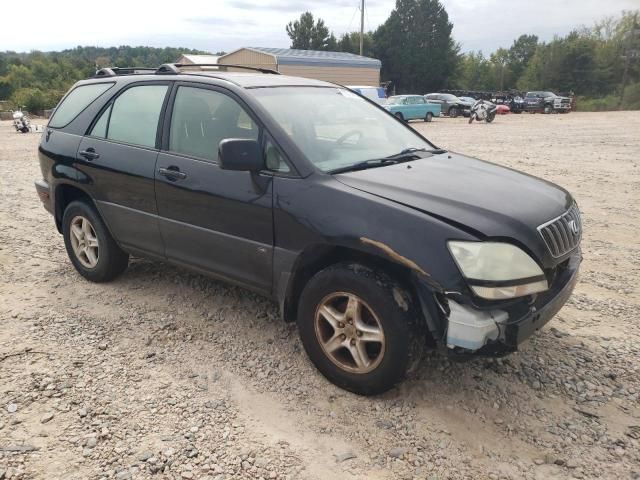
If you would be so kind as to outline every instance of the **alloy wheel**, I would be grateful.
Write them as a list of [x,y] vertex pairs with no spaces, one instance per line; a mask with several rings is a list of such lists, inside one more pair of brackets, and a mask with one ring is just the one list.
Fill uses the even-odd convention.
[[363,374],[372,371],[380,364],[385,352],[385,338],[381,323],[376,314],[360,297],[351,293],[341,292],[334,292],[323,299],[317,307],[314,321],[316,337],[324,353],[335,365],[344,370],[352,373]]
[[76,257],[84,267],[92,269],[96,267],[99,257],[99,243],[93,226],[89,220],[82,216],[77,216],[72,219],[70,226],[70,238],[73,251]]

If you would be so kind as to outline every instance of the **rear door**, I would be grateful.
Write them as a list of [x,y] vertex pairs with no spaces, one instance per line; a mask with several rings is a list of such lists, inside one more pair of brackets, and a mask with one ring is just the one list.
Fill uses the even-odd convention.
[[166,254],[168,258],[236,282],[265,293],[270,293],[272,278],[273,227],[272,220],[272,177],[247,172],[222,170],[218,163],[218,144],[225,138],[260,139],[261,132],[257,122],[240,100],[224,89],[196,84],[180,83],[172,94],[165,124],[162,150],[159,155],[155,174],[157,203],[161,230],[166,246]]
[[428,109],[426,100],[422,97],[418,96],[419,97],[415,97],[416,118],[421,119],[425,119],[426,115]]
[[159,127],[170,89],[170,82],[163,81],[133,83],[121,91],[99,113],[86,136],[81,141],[76,160],[80,171],[79,183],[84,183],[91,192],[101,213],[114,237],[126,248],[139,250],[159,256],[164,256],[164,246],[160,235],[154,189],[154,175],[160,140]]

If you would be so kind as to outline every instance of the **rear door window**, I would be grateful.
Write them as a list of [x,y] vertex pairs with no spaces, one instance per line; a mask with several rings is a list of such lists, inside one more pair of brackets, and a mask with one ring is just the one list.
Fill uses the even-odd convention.
[[95,124],[90,133],[91,136],[102,138],[106,138],[107,134],[107,130],[109,118],[111,111],[112,105],[110,104],[106,110],[102,113],[98,120]]
[[[168,85],[140,85],[129,88],[116,98],[111,107],[110,117],[104,135],[106,139],[147,147],[154,148],[156,144],[156,137],[161,110],[168,89]],[[102,133],[103,115],[96,124],[92,133],[98,136]],[[108,122],[104,119],[104,125]]]
[[113,81],[108,83],[100,83],[84,85],[79,86],[74,89],[65,97],[60,105],[56,108],[54,113],[47,126],[55,128],[60,128],[64,127],[70,123],[85,109],[103,93],[114,85]]

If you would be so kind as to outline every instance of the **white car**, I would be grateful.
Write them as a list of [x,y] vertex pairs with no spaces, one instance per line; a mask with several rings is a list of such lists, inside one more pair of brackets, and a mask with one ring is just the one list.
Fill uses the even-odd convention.
[[371,100],[381,105],[385,105],[386,101],[385,91],[383,87],[363,86],[347,86],[350,90],[354,91]]

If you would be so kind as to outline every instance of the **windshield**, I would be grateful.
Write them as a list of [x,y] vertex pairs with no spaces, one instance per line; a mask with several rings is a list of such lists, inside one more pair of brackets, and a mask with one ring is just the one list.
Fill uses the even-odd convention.
[[377,107],[350,91],[341,88],[295,87],[256,88],[252,92],[256,98],[315,166],[325,172],[344,168],[368,160],[377,159],[397,154],[409,148],[430,149],[435,147],[420,137],[410,128],[399,122],[383,110]]

